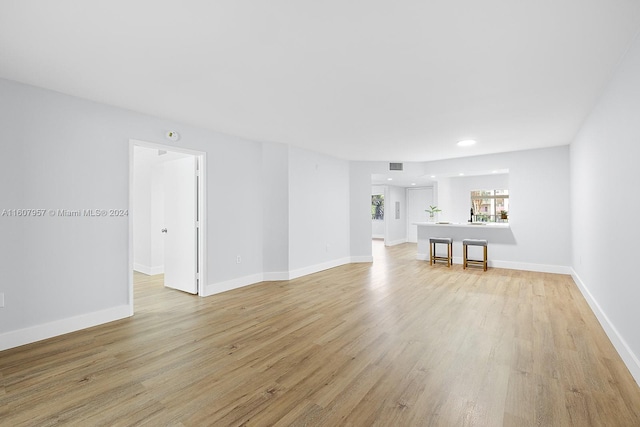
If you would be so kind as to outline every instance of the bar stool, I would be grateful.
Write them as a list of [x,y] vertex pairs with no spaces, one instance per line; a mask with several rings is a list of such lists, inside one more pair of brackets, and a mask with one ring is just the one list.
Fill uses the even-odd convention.
[[[452,264],[452,246],[453,242],[452,238],[429,238],[430,246],[430,265],[434,265],[436,261],[447,261],[447,267],[450,267]],[[447,244],[447,256],[436,256],[436,244]]]
[[[464,239],[462,243],[463,243],[463,269],[466,269],[468,265],[479,265],[483,266],[484,271],[487,271],[487,248],[488,244],[487,240],[469,239]],[[483,260],[474,260],[468,259],[468,246],[482,246],[484,254]]]

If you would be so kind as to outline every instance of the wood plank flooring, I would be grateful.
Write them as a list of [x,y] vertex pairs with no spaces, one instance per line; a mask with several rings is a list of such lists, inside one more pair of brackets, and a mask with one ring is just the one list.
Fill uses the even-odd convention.
[[267,282],[202,299],[162,287],[161,277],[136,275],[134,317],[0,353],[0,426],[102,425],[197,426],[210,425],[303,426],[640,426],[640,391],[569,276],[498,269],[487,270],[438,267],[415,259],[416,245],[406,244],[388,248],[374,242],[375,263],[347,265],[287,282]]

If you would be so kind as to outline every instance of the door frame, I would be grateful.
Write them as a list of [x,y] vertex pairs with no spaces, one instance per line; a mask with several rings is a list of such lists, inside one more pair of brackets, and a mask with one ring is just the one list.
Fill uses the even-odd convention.
[[145,141],[129,139],[129,202],[128,251],[128,270],[130,315],[134,315],[133,270],[134,261],[133,242],[133,209],[134,205],[133,190],[134,164],[134,147],[141,147],[151,149],[182,153],[192,155],[196,157],[198,164],[198,170],[197,179],[198,189],[197,194],[198,202],[197,213],[198,217],[197,238],[198,253],[197,257],[198,273],[198,295],[203,297],[207,281],[207,272],[206,255],[207,247],[206,243],[207,215],[206,185],[207,181],[206,176],[206,153],[204,152]]

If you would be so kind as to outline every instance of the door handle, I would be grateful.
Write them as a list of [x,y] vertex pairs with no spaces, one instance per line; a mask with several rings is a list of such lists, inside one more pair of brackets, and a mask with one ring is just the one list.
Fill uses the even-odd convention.
[[164,228],[160,231],[163,233],[167,233],[167,228]]

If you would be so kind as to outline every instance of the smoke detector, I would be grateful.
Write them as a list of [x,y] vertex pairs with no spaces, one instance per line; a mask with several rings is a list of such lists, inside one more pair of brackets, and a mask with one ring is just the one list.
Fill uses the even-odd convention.
[[174,142],[179,140],[180,138],[180,136],[178,132],[174,131],[167,131],[165,137],[169,140]]

